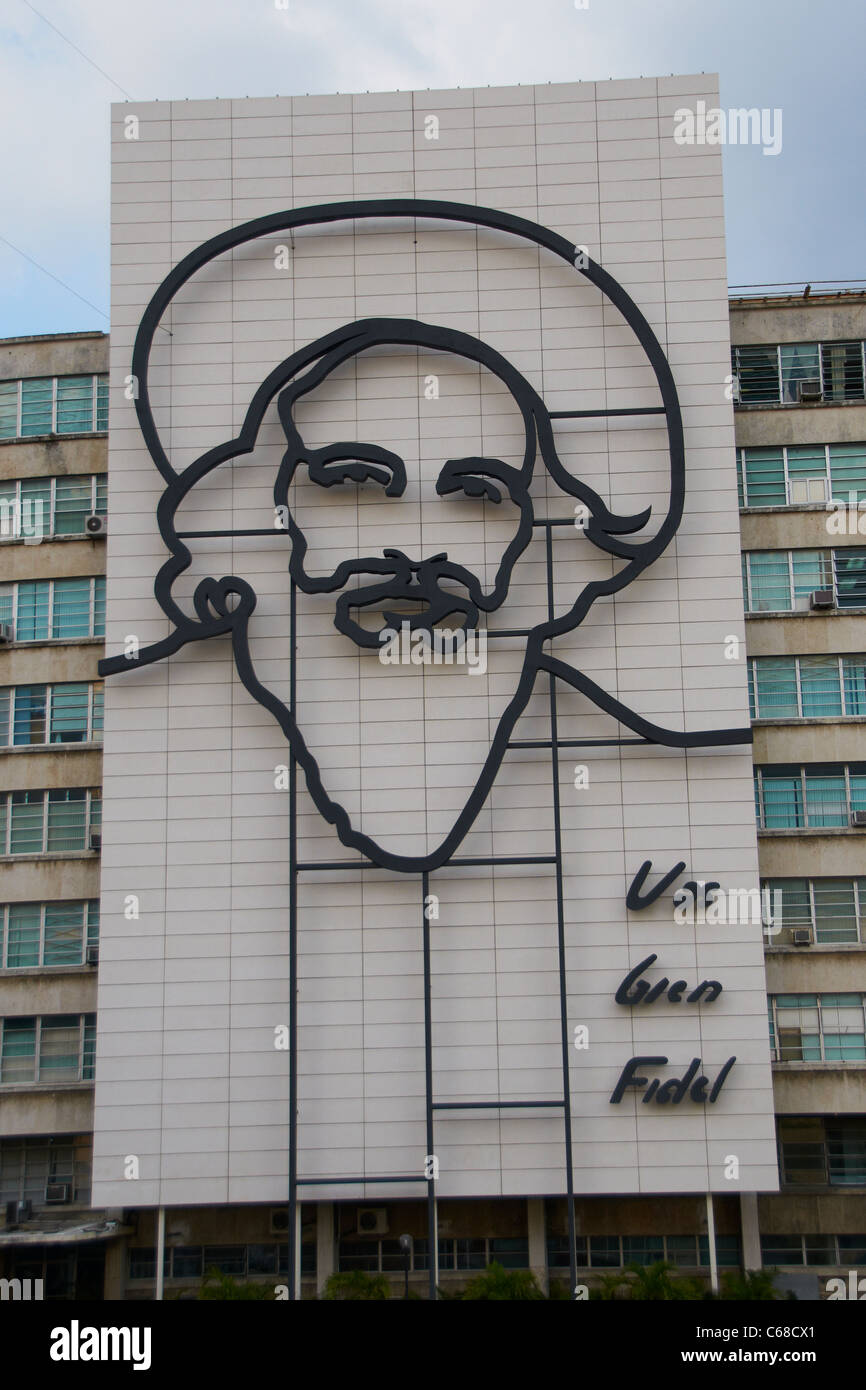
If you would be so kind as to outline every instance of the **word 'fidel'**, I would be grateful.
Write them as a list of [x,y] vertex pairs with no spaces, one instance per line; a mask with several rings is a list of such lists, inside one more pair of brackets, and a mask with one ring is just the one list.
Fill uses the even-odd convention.
[[618,1105],[627,1089],[646,1090],[641,1099],[644,1105],[654,1099],[657,1104],[680,1104],[687,1094],[692,1101],[700,1104],[715,1103],[736,1060],[735,1055],[727,1059],[707,1095],[710,1080],[704,1075],[697,1075],[701,1065],[701,1058],[694,1058],[682,1078],[671,1078],[662,1083],[656,1078],[651,1081],[645,1076],[637,1075],[640,1067],[659,1067],[667,1065],[669,1060],[665,1055],[634,1057],[626,1063],[609,1102]]
[[[627,1089],[646,1090],[641,1099],[645,1105],[653,1100],[658,1104],[680,1104],[687,1096],[697,1104],[714,1104],[736,1059],[732,1056],[726,1061],[709,1091],[710,1081],[704,1074],[698,1075],[701,1065],[701,1058],[693,1058],[685,1074],[662,1082],[637,1073],[640,1067],[665,1067],[669,1060],[666,1056],[635,1056],[625,1064],[610,1100],[610,1104],[619,1104]],[[615,994],[615,1003],[629,1007],[640,1004],[649,1005],[665,995],[670,1003],[680,1004],[688,984],[685,980],[670,981],[666,976],[652,986],[641,976],[658,958],[654,952],[641,961],[625,976]],[[715,1002],[724,989],[718,980],[704,980],[686,996],[684,1003]]]

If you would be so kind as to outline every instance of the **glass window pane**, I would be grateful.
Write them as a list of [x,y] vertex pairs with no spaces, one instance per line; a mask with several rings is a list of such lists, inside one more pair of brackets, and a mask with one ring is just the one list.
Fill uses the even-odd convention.
[[845,714],[850,715],[866,715],[866,656],[851,656],[843,658],[843,675]]
[[172,1274],[174,1278],[200,1278],[203,1273],[203,1252],[202,1247],[185,1247],[177,1246],[171,1251],[172,1259]]
[[92,635],[96,637],[105,637],[105,612],[106,608],[105,589],[105,577],[101,576],[94,579],[94,606],[93,629]]
[[833,497],[847,504],[851,502],[858,503],[866,499],[866,444],[862,443],[834,444],[829,445],[831,488]]
[[13,733],[13,743],[17,746],[33,744],[42,744],[46,742],[46,718],[47,686],[20,686],[15,689]]
[[757,718],[774,718],[797,717],[799,713],[797,694],[796,663],[795,658],[759,658],[754,661]]
[[56,481],[54,529],[56,535],[78,534],[83,533],[86,517],[92,513],[92,480],[90,476],[59,477]]
[[792,605],[788,553],[783,551],[751,552],[748,556],[750,612],[774,611],[789,611]]
[[44,965],[79,965],[83,959],[85,905],[81,902],[46,903],[45,913]]
[[8,910],[8,923],[5,956],[2,963],[8,968],[31,968],[39,965],[40,929],[41,910],[39,904],[10,904]]
[[2,687],[0,691],[0,747],[6,747],[10,745],[11,735],[10,723],[13,700],[13,690],[9,687]]
[[770,829],[798,828],[804,825],[801,782],[799,776],[781,775],[763,774],[763,823],[765,828]]
[[19,534],[26,538],[36,537],[41,539],[50,533],[51,482],[49,478],[23,479],[20,486]]
[[59,1015],[42,1018],[39,1054],[39,1080],[74,1080],[78,1078],[81,1035],[81,1017],[74,1015]]
[[783,448],[747,448],[743,450],[744,461],[746,505],[751,506],[785,505],[787,501]]
[[862,399],[864,395],[863,365],[862,346],[859,341],[822,343],[822,356],[823,372],[822,379],[824,398],[830,400],[839,400]]
[[833,589],[833,577],[832,552],[817,550],[797,550],[792,553],[792,561],[794,592],[794,608],[800,610],[808,609],[812,592],[822,589]]
[[91,737],[94,742],[102,742],[104,723],[104,689],[101,682],[93,684],[92,695],[92,718]]
[[812,344],[781,344],[780,351],[782,386],[782,402],[795,402],[799,399],[797,386],[800,381],[821,379],[818,343]]
[[40,791],[20,791],[11,793],[10,854],[42,853],[43,848],[43,821],[44,793]]
[[18,586],[17,614],[15,625],[15,641],[46,641],[49,636],[48,616],[49,612],[50,580],[21,582]]
[[739,398],[742,403],[757,402],[779,402],[779,378],[777,350],[775,346],[751,346],[739,347],[734,350],[734,370],[739,382]]
[[57,421],[56,430],[58,434],[92,432],[93,428],[93,376],[80,376],[78,377],[62,377],[57,379]]
[[803,717],[830,717],[842,715],[840,668],[838,658],[830,656],[803,656],[799,661]]
[[55,685],[52,689],[50,743],[70,743],[87,741],[88,732],[89,688],[87,683]]
[[820,943],[845,942],[856,942],[858,938],[855,902],[854,884],[852,880],[826,878],[815,880],[814,887],[816,930],[816,940]]
[[24,437],[49,434],[53,429],[53,378],[23,380],[21,388],[21,435]]
[[241,1275],[245,1273],[245,1246],[213,1246],[204,1248],[204,1260],[205,1272],[212,1268],[216,1268],[223,1273],[235,1275]]
[[2,1048],[0,1048],[0,1082],[6,1083],[35,1081],[36,1072],[36,1019],[32,1017],[20,1017],[18,1018],[6,1018],[2,1023]]
[[96,429],[100,431],[107,431],[108,427],[108,376],[100,376],[97,380],[97,410]]
[[866,549],[857,547],[835,550],[834,555],[836,582],[836,602],[839,607],[844,608],[866,606]]
[[60,853],[82,850],[87,847],[86,806],[86,791],[80,788],[54,789],[48,792],[47,845],[48,852]]
[[589,1241],[590,1253],[590,1263],[592,1268],[619,1268],[622,1264],[619,1236],[591,1236]]
[[91,580],[86,578],[55,580],[54,590],[53,637],[70,639],[91,636],[91,614],[90,610]]
[[849,819],[847,795],[844,775],[812,775],[807,768],[805,781],[806,787],[806,822],[809,828],[832,827],[843,827],[848,825]]
[[19,384],[17,380],[0,382],[0,439],[10,439],[17,437],[18,394]]

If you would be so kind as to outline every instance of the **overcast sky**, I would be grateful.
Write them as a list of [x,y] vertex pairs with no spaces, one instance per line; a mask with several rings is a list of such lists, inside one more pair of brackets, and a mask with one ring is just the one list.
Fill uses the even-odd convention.
[[[142,100],[381,90],[588,80],[706,71],[720,73],[721,106],[782,109],[782,150],[767,157],[758,145],[725,148],[729,283],[866,279],[863,229],[866,224],[865,0],[590,0],[586,10],[567,0],[289,0],[287,11],[269,0],[36,0],[36,12],[23,0],[0,0],[0,239],[0,336],[107,328],[108,294],[109,104],[125,95]],[[4,244],[9,241],[96,306],[90,307]]]

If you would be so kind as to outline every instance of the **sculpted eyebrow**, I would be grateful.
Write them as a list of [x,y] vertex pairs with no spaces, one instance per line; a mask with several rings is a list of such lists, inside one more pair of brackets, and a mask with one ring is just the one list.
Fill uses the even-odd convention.
[[492,480],[496,479],[503,483],[510,495],[515,498],[526,491],[526,483],[519,471],[498,459],[478,457],[449,460],[443,467],[436,484],[437,493],[442,496],[461,491],[472,497],[486,498],[497,503],[502,500],[502,493]]
[[406,488],[406,467],[400,456],[380,446],[358,442],[334,444],[321,449],[305,451],[310,479],[325,488],[349,479],[359,483],[370,479],[383,485],[388,496],[400,496]]

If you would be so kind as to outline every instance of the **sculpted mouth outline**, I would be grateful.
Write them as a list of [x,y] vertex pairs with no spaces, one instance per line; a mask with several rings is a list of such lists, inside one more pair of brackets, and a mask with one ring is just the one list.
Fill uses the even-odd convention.
[[[387,199],[317,205],[276,213],[225,231],[191,252],[167,276],[145,310],[135,342],[131,367],[138,386],[135,407],[145,444],[167,485],[157,509],[158,527],[171,557],[157,573],[153,593],[175,627],[170,636],[129,656],[108,657],[98,664],[104,677],[158,661],[191,642],[229,635],[238,674],[249,693],[272,713],[288,741],[318,811],[334,827],[342,843],[379,866],[399,872],[429,872],[447,863],[469,830],[487,798],[540,671],[562,680],[644,739],[680,749],[751,743],[751,727],[690,732],[660,728],[618,701],[582,673],[544,650],[546,643],[578,626],[597,599],[620,592],[661,555],[679,528],[684,505],[685,461],[680,407],[670,368],[652,329],[623,288],[565,237],[530,221],[491,209],[435,200]],[[253,450],[264,411],[276,396],[284,430],[295,400],[344,359],[379,343],[423,345],[472,357],[506,381],[522,413],[527,443],[523,467],[511,482],[526,495],[517,530],[486,603],[467,590],[478,609],[489,611],[504,602],[512,567],[533,536],[533,520],[528,488],[537,453],[559,488],[581,503],[588,513],[583,533],[599,550],[627,562],[608,578],[587,584],[567,613],[550,617],[530,630],[518,685],[498,724],[480,776],[448,833],[430,853],[413,856],[395,855],[355,827],[346,809],[329,796],[292,710],[257,679],[250,654],[248,629],[257,598],[250,583],[235,576],[201,580],[192,599],[196,617],[189,617],[172,595],[172,584],[191,564],[191,553],[175,525],[176,509],[199,481],[219,465]],[[561,258],[597,287],[619,309],[640,342],[653,369],[663,404],[645,411],[664,416],[668,437],[670,481],[669,508],[651,538],[624,540],[647,524],[651,509],[627,518],[616,514],[591,487],[569,473],[557,456],[550,413],[528,381],[488,344],[452,330],[407,320],[369,319],[346,325],[294,353],[271,372],[255,393],[238,436],[209,450],[180,474],[171,465],[156,427],[149,399],[148,370],[153,339],[165,310],[184,283],[212,259],[245,242],[294,228],[362,218],[425,218],[470,224],[514,235]],[[344,562],[325,580],[314,580],[304,569],[306,542],[288,507],[288,483],[301,461],[324,477],[346,445],[313,452],[287,430],[288,447],[273,491],[276,505],[286,507],[291,551],[288,571],[303,592],[333,592],[343,587],[353,562]],[[399,478],[389,467],[388,452],[375,446],[354,445],[344,476],[385,482],[387,495],[398,496]],[[378,646],[378,640],[358,642],[349,595],[336,612],[359,646]],[[433,607],[436,601],[433,571],[422,595]],[[457,485],[461,460],[454,460],[450,481]],[[419,590],[424,561],[417,565]]]

